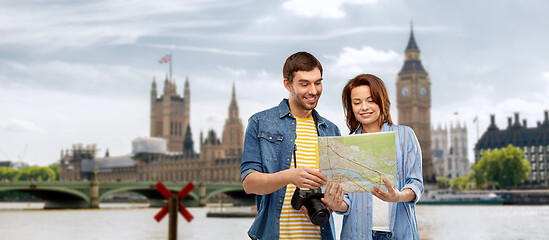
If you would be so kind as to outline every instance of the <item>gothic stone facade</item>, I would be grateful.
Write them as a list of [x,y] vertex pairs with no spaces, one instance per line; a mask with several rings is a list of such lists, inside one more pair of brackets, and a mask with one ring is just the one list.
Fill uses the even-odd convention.
[[449,179],[462,176],[468,176],[470,170],[470,166],[468,158],[467,141],[467,129],[465,125],[458,122],[455,126],[451,125],[450,128],[438,126],[438,127],[431,130],[432,149],[433,171],[436,177],[446,177]]
[[189,121],[190,115],[190,91],[188,78],[185,83],[184,98],[177,94],[175,84],[166,78],[163,97],[157,98],[156,82],[153,80],[151,95],[151,137],[163,137],[167,143],[167,151],[161,152],[152,152],[142,151],[123,156],[110,156],[100,157],[96,156],[97,151],[94,145],[84,147],[80,144],[75,144],[71,151],[67,150],[61,154],[60,180],[65,181],[90,180],[96,179],[100,181],[183,181],[228,182],[240,182],[240,165],[243,143],[243,127],[239,117],[239,113],[234,84],[232,90],[232,98],[229,106],[228,115],[223,131],[222,139],[218,139],[216,132],[211,130],[204,136],[200,133],[200,153],[195,153]]

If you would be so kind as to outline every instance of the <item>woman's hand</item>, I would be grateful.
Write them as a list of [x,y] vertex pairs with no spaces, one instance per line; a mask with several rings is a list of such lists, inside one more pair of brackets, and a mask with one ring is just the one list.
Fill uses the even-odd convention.
[[371,191],[372,194],[382,200],[386,202],[400,202],[398,201],[399,199],[400,191],[399,191],[393,187],[389,181],[385,178],[383,178],[383,182],[384,182],[388,190],[388,191],[383,190],[380,186],[374,186]]
[[377,197],[381,200],[388,202],[409,202],[415,199],[416,197],[415,193],[411,190],[412,189],[407,188],[402,191],[400,191],[393,187],[389,181],[385,178],[383,178],[383,182],[384,182],[388,190],[388,191],[383,190],[382,188],[378,186],[374,186],[371,191],[372,194]]
[[344,200],[343,202],[344,196],[344,194],[342,186],[338,183],[334,184],[331,182],[329,182],[325,190],[324,194],[324,198],[320,199],[328,209],[333,210],[340,212],[346,212],[348,207]]

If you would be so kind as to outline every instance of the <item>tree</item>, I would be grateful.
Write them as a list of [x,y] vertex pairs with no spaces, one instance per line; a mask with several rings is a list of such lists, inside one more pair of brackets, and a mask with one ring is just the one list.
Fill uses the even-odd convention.
[[60,164],[58,163],[53,163],[48,166],[53,172],[52,176],[50,176],[51,181],[58,180],[58,178],[60,170]]
[[528,179],[528,174],[530,170],[529,163],[524,158],[524,152],[517,148],[509,144],[507,147],[500,150],[486,151],[484,152],[482,157],[477,164],[474,164],[472,176],[478,187],[489,185],[502,187],[503,188],[513,187]]
[[454,190],[464,190],[469,189],[470,185],[469,178],[465,176],[460,176],[462,177],[457,177],[452,179],[450,183],[451,188]]
[[4,181],[9,181],[13,180],[16,176],[17,174],[17,170],[13,168],[9,167],[0,167],[0,179]]
[[53,170],[49,167],[30,166],[32,167],[28,167],[22,168],[17,172],[17,176],[15,178],[20,181],[40,181],[44,180],[53,179],[56,177],[54,170]]
[[436,179],[438,187],[444,189],[448,188],[449,184],[449,182],[448,178],[444,177],[440,177],[436,178]]

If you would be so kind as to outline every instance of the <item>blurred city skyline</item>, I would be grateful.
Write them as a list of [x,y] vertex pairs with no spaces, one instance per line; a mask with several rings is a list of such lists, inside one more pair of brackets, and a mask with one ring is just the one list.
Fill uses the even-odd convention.
[[392,116],[398,123],[395,83],[402,64],[412,22],[416,41],[421,52],[422,63],[429,75],[431,83],[431,127],[465,124],[468,129],[469,161],[473,161],[472,150],[477,138],[477,126],[472,119],[478,118],[479,137],[486,129],[493,113],[500,129],[507,127],[507,118],[519,111],[521,121],[527,119],[528,127],[535,127],[549,108],[549,32],[545,31],[549,18],[549,3],[541,0],[513,1],[358,1],[213,1],[92,1],[82,2],[48,1],[35,2],[25,1],[7,2],[0,4],[0,108],[0,160],[23,161],[33,165],[48,165],[59,159],[60,152],[76,143],[97,144],[101,157],[108,148],[111,156],[131,153],[131,140],[140,137],[149,137],[151,85],[154,77],[161,94],[164,80],[169,72],[168,64],[159,64],[159,59],[172,52],[173,74],[180,95],[183,91],[183,83],[188,76],[191,92],[191,130],[198,150],[200,131],[216,130],[219,138],[228,114],[232,85],[236,86],[236,95],[243,125],[253,113],[276,105],[289,95],[282,85],[282,65],[287,57],[297,51],[309,51],[320,60],[324,68],[323,92],[317,110],[324,116],[336,123],[344,134],[348,133],[345,123],[340,98],[341,90],[347,80],[361,73],[372,73],[384,80],[390,95]]

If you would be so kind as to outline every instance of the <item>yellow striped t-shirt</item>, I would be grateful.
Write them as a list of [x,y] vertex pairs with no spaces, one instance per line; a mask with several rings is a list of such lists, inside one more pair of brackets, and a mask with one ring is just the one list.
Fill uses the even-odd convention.
[[[286,190],[284,201],[280,217],[280,239],[321,239],[320,230],[319,226],[314,225],[301,211],[293,209],[291,205],[291,200],[295,190],[296,186],[292,184],[288,184]],[[313,117],[312,116],[306,119],[296,117],[297,122],[296,129],[296,156],[297,167],[304,167],[306,166],[318,170],[318,151],[317,132]],[[294,168],[294,163],[292,158],[291,168]]]

